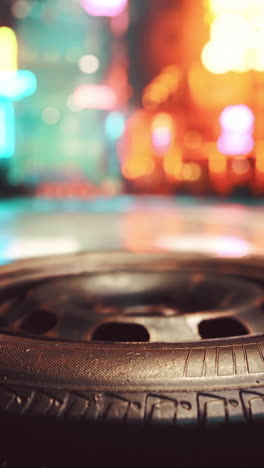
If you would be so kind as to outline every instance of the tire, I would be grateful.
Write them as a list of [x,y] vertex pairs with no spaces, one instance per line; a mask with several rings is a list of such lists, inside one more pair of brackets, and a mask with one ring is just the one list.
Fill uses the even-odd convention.
[[[232,260],[182,256],[169,253],[141,254],[121,252],[103,252],[29,260],[0,268],[0,285],[0,416],[4,432],[5,448],[2,452],[2,466],[15,466],[16,454],[9,455],[14,439],[20,442],[20,461],[22,452],[27,459],[27,466],[58,466],[58,459],[50,458],[48,447],[54,449],[54,441],[61,462],[61,453],[67,454],[65,441],[76,442],[79,455],[89,442],[90,457],[109,459],[111,450],[116,449],[120,455],[125,449],[135,452],[135,444],[143,459],[149,443],[148,457],[171,457],[175,449],[175,434],[177,433],[177,458],[193,463],[193,455],[186,446],[186,433],[197,449],[196,457],[205,460],[205,439],[207,457],[215,451],[215,440],[225,436],[225,443],[230,445],[228,459],[241,457],[244,461],[247,454],[261,456],[256,447],[256,429],[263,422],[264,414],[264,336],[262,332],[263,284],[263,260],[259,258]],[[159,316],[154,301],[165,301],[169,296],[169,303],[161,306],[164,320],[178,320],[178,311],[171,312],[171,301],[177,299],[192,330],[196,326],[207,339],[171,342],[152,342],[148,323],[155,336]],[[99,322],[92,321],[83,336],[78,335],[83,329],[83,310],[92,314],[101,307]],[[26,441],[33,440],[36,450],[30,459]],[[56,306],[62,315],[71,310],[70,316],[60,315],[59,321],[53,320]],[[117,334],[121,331],[128,332],[129,341],[123,342]],[[142,314],[138,308],[137,297],[144,302]],[[114,331],[114,341],[103,341],[110,334]],[[45,439],[46,443],[45,451],[40,458],[40,449]],[[120,308],[124,307],[127,315],[120,319]],[[78,334],[74,329],[75,317],[78,322]],[[137,454],[129,459],[138,464]],[[58,323],[63,322],[59,333],[53,331],[59,327]],[[222,333],[222,337],[215,337],[216,331]],[[101,451],[102,441],[107,451]],[[224,460],[221,450],[218,459]],[[144,433],[144,448],[141,442]],[[199,303],[199,311],[194,309]]]

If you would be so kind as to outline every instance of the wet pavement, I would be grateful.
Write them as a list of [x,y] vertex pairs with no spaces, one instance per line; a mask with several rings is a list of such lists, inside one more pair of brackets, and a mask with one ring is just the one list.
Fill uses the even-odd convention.
[[21,258],[36,256],[68,253],[86,250],[101,250],[126,249],[138,251],[171,250],[183,252],[187,251],[212,254],[217,256],[237,257],[264,253],[264,204],[260,202],[245,204],[241,201],[229,202],[208,199],[202,200],[185,197],[172,198],[162,197],[143,197],[122,196],[113,198],[97,198],[86,200],[13,199],[0,201],[0,260],[2,264]]

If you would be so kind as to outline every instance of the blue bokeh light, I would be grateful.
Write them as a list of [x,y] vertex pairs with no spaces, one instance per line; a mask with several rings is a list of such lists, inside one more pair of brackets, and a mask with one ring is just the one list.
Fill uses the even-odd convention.
[[110,113],[109,113],[105,121],[105,129],[106,135],[110,140],[114,141],[119,139],[123,134],[125,130],[125,120],[124,115],[120,112],[115,111]]

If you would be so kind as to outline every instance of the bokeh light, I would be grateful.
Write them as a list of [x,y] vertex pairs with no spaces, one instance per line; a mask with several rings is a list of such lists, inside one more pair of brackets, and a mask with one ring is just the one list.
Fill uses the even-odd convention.
[[183,157],[182,152],[180,147],[179,146],[177,147],[173,147],[166,155],[164,159],[163,166],[165,172],[168,176],[170,178],[174,179],[178,181],[182,179],[183,161]]
[[150,155],[145,155],[141,159],[139,155],[138,154],[137,156],[132,157],[123,165],[122,170],[122,174],[129,180],[131,180],[150,175],[152,174],[155,168],[155,165],[153,160]]
[[99,58],[94,55],[83,55],[79,60],[79,66],[80,70],[84,73],[89,74],[95,73],[99,68],[100,64]]
[[207,0],[210,6],[213,15],[217,16],[223,14],[227,12],[237,12],[237,11],[241,12],[248,13],[250,10],[258,8],[262,5],[263,7],[263,3],[262,0]]
[[16,72],[14,71],[0,71],[0,96],[5,97],[11,100],[19,100],[25,97],[32,95],[36,91],[37,85],[37,81],[35,75],[31,72],[27,70],[20,70]]
[[73,103],[77,108],[82,109],[91,109],[106,110],[110,110],[115,108],[117,104],[117,97],[114,89],[109,86],[105,85],[88,85],[83,84],[78,86],[75,90],[73,94]]
[[15,33],[11,28],[5,27],[1,27],[0,30],[0,158],[8,158],[14,155],[15,151],[15,125],[14,110],[12,101],[18,101],[33,94],[37,87],[37,81],[35,75],[31,72],[27,70],[17,70],[17,41]]
[[105,16],[114,17],[120,15],[125,9],[127,5],[127,0],[81,0],[81,3],[86,12],[91,15],[98,16]]
[[7,27],[1,27],[0,30],[0,71],[13,71],[17,70],[17,43],[16,36],[13,30]]
[[8,158],[14,155],[15,147],[15,131],[14,133],[15,124],[14,111],[12,103],[6,99],[0,99],[0,158]]
[[180,69],[176,66],[171,65],[163,68],[159,74],[147,85],[143,92],[143,106],[147,109],[152,110],[157,109],[160,105],[164,103],[176,92],[179,87],[180,82],[181,78],[181,73]]
[[203,64],[211,73],[220,74],[232,71],[239,72],[246,72],[250,70],[264,71],[264,2],[260,0],[208,0],[207,5],[211,15],[211,26],[210,33],[211,39],[204,47],[201,55]]
[[248,160],[246,159],[241,159],[237,158],[239,159],[234,159],[232,162],[232,170],[236,175],[240,175],[241,176],[246,174],[249,173],[250,169],[250,164]]
[[234,106],[229,106],[224,109],[220,117],[220,123],[222,128],[222,132],[218,141],[218,148],[221,153],[228,155],[245,155],[251,152],[254,146],[253,134],[255,118],[251,109],[245,105],[238,105]]
[[183,180],[191,182],[194,182],[200,179],[202,173],[201,168],[197,163],[187,163],[183,165],[182,172]]
[[172,117],[166,113],[159,113],[152,119],[151,129],[152,143],[155,151],[162,153],[169,149],[172,142],[173,136],[173,131],[174,125]]
[[120,112],[110,112],[106,118],[105,123],[105,128],[106,136],[111,140],[118,140],[123,134],[125,130],[125,120],[124,115]]
[[209,144],[208,147],[208,157],[209,173],[214,176],[215,174],[226,175],[227,167],[227,157],[223,154],[219,152],[217,147],[216,144]]

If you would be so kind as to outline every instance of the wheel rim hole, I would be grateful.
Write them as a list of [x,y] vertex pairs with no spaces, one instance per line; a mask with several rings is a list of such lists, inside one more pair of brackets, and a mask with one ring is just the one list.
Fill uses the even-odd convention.
[[149,342],[150,337],[148,332],[146,328],[140,324],[128,323],[124,323],[115,322],[111,323],[106,323],[99,326],[93,333],[92,340],[98,341],[121,342]]
[[223,318],[211,319],[200,322],[199,327],[199,333],[201,338],[204,339],[222,338],[239,336],[246,335],[249,333],[247,329],[240,321],[233,317],[225,317]]
[[25,332],[33,334],[45,334],[56,326],[57,322],[57,318],[55,314],[49,311],[48,311],[41,309],[32,311],[20,324],[20,328]]

